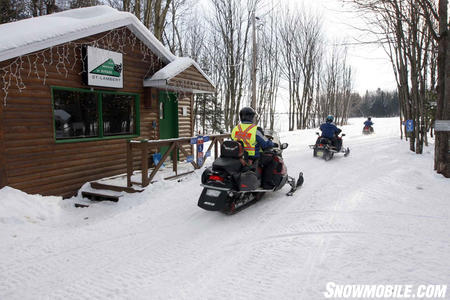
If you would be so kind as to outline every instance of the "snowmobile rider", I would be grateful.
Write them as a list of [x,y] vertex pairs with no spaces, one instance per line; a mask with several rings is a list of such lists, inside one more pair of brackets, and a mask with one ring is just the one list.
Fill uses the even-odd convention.
[[240,110],[239,114],[241,123],[234,127],[232,131],[231,138],[236,141],[242,141],[244,145],[244,149],[248,154],[248,159],[251,164],[255,164],[259,158],[260,154],[260,149],[264,150],[271,147],[278,146],[265,137],[261,129],[257,127],[256,122],[256,113],[254,109],[250,107],[245,107]]
[[331,140],[332,144],[336,147],[337,151],[340,151],[342,145],[342,141],[339,137],[338,139],[338,135],[342,130],[338,128],[335,124],[332,123],[334,119],[333,115],[328,115],[326,118],[326,123],[321,124],[320,129],[322,132],[322,137],[326,138]]
[[375,124],[371,121],[371,117],[368,117],[368,118],[364,123],[365,126],[371,128],[369,129],[373,130],[372,125]]

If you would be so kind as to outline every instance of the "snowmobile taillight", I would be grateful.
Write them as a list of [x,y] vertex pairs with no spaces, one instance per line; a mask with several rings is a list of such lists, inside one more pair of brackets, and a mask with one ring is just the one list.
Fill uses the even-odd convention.
[[323,147],[323,144],[319,144],[319,147]]
[[209,178],[209,180],[218,181],[219,181],[223,182],[224,180],[224,178],[220,176],[216,175],[210,175]]

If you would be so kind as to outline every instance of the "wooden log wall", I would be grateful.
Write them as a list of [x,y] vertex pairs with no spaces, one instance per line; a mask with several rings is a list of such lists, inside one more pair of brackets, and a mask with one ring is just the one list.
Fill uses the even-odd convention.
[[[70,53],[77,53],[82,43],[89,43],[99,39],[107,33],[103,33],[76,41],[79,46],[67,45],[68,52],[62,57],[71,68],[64,67],[57,58],[61,58],[61,49],[56,46],[47,51],[22,57],[20,72],[25,88],[20,91],[14,83],[8,89],[7,105],[0,109],[0,187],[7,185],[32,194],[72,196],[85,182],[119,174],[126,173],[126,139],[120,139],[56,144],[54,138],[51,90],[51,86],[58,86],[76,88],[89,88],[82,83],[82,63],[74,58]],[[149,57],[144,55],[138,44],[125,44],[123,55],[124,89],[95,88],[95,90],[108,90],[140,94],[140,129],[142,138],[159,139],[158,105],[144,105],[143,79],[152,74],[162,67],[162,63],[153,54]],[[180,125],[182,135],[188,135],[190,124],[183,118],[179,119],[183,121]],[[10,64],[14,59],[0,63],[0,69]],[[139,153],[136,153],[135,166],[139,168]],[[152,121],[157,121],[157,129],[152,126]],[[100,43],[95,47],[108,49]],[[53,64],[46,64],[46,60],[53,60]],[[125,29],[127,35],[132,35],[131,31]],[[0,100],[4,96],[0,92]]]
[[4,128],[3,121],[3,106],[4,105],[0,104],[0,188],[6,185],[6,163],[4,153],[3,130]]
[[215,88],[211,84],[194,66],[190,66],[189,68],[169,80],[169,84],[176,86],[181,86],[188,87],[205,90],[207,91],[214,92]]

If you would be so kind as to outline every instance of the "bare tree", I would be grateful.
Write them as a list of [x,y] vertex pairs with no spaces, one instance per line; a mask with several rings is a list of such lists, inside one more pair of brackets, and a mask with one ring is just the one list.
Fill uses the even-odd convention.
[[[435,2],[428,0],[418,0],[427,22],[431,35],[438,44],[437,67],[438,76],[437,89],[437,102],[435,120],[450,120],[450,75],[450,66],[449,62],[450,58],[450,45],[448,15],[448,0],[439,0],[437,8]],[[434,170],[450,179],[450,162],[448,154],[449,150],[449,132],[440,131],[436,132],[435,147],[435,157]],[[433,77],[431,86],[434,87]],[[438,25],[436,29],[436,22]]]
[[223,77],[223,85],[220,90],[223,91],[223,102],[225,125],[225,129],[230,130],[239,121],[238,114],[239,109],[244,96],[244,87],[248,79],[247,74],[247,57],[249,37],[249,32],[251,19],[250,18],[251,11],[256,2],[250,1],[245,6],[239,0],[212,0],[214,11],[214,16],[210,21],[210,25],[213,31],[213,35],[220,37],[217,51],[216,55],[220,55],[223,61],[218,67]]
[[257,59],[258,63],[257,67],[258,75],[257,82],[258,90],[257,97],[258,101],[257,106],[257,113],[261,116],[262,126],[265,128],[269,127],[272,131],[274,128],[278,88],[280,83],[280,67],[279,56],[278,54],[280,50],[278,30],[279,15],[273,10],[273,2],[272,4],[270,14],[265,17],[258,26],[260,33],[258,40],[258,55]]
[[347,53],[347,49],[342,47],[336,42],[335,42],[329,57],[325,65],[325,69],[323,76],[322,94],[319,98],[318,113],[320,122],[324,121],[327,115],[331,114],[335,116],[335,121],[337,124],[344,125],[347,121],[350,104],[352,88],[352,76],[351,67],[347,65],[346,61]]
[[407,135],[410,143],[410,150],[420,154],[423,150],[423,145],[426,140],[429,118],[428,92],[433,88],[436,69],[432,59],[436,52],[436,45],[433,41],[433,23],[430,17],[431,2],[427,0],[372,0],[368,1],[354,0],[347,0],[365,14],[374,34],[378,37],[378,41],[384,46],[391,60],[397,82],[400,103],[401,119],[414,120],[414,132]]
[[136,15],[137,18],[142,21],[145,26],[150,29],[158,40],[163,41],[163,34],[167,24],[167,20],[166,20],[172,1],[184,1],[182,0],[107,0],[110,6],[114,7],[121,10],[130,12]]
[[299,57],[296,50],[300,47],[295,43],[299,41],[296,37],[296,33],[297,29],[300,25],[300,21],[297,13],[291,14],[287,8],[282,13],[284,17],[281,21],[279,30],[282,48],[281,49],[281,72],[284,78],[288,82],[289,104],[288,114],[289,126],[289,132],[295,129],[295,119],[297,103],[296,99],[298,99],[299,91],[301,69],[299,63]]

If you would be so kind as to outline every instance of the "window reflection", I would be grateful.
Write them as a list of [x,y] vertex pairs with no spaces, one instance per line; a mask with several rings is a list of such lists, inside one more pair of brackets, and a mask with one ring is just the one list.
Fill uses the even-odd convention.
[[134,106],[135,97],[131,95],[111,94],[102,94],[102,103],[103,107],[102,111],[103,119],[103,125],[104,135],[121,135],[130,134],[134,132],[134,128],[135,104]]
[[54,112],[54,116],[56,139],[72,138],[93,137],[98,136],[98,103],[96,95],[92,93],[58,90],[53,90]]

